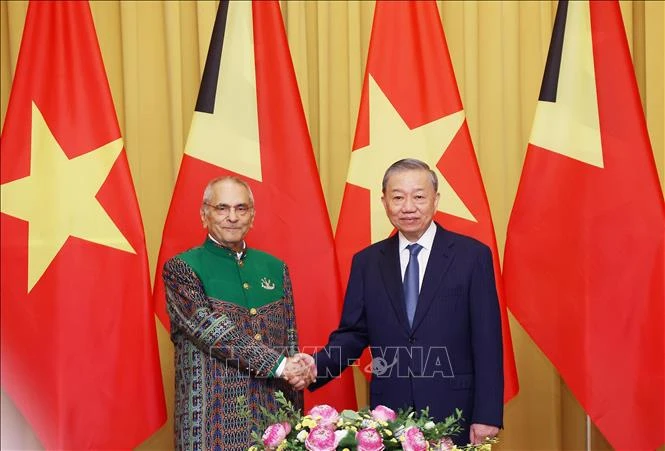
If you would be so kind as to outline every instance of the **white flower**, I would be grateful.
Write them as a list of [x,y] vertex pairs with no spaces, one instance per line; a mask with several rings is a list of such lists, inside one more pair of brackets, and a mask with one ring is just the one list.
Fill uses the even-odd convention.
[[425,422],[424,429],[429,430],[434,428],[435,427],[435,423],[431,421]]
[[304,430],[301,430],[297,435],[296,439],[297,438],[303,444],[308,436],[308,431]]
[[335,436],[335,445],[337,446],[341,440],[345,438],[348,434],[348,430],[335,430],[334,434]]

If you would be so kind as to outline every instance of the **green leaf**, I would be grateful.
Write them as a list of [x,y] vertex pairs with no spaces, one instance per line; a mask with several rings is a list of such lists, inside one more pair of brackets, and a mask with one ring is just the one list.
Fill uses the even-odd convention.
[[351,410],[342,410],[341,417],[345,420],[351,422],[360,421],[362,420],[362,416],[356,412]]
[[349,431],[347,435],[341,440],[340,441],[338,445],[338,448],[342,449],[343,448],[355,449],[357,446],[357,442],[355,437],[355,433],[351,431]]

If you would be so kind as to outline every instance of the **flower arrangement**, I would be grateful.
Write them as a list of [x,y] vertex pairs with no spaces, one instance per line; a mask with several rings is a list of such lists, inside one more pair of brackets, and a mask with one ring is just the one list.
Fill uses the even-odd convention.
[[483,444],[458,447],[453,444],[451,437],[461,432],[462,411],[458,410],[442,422],[436,422],[430,417],[427,408],[418,413],[410,409],[396,412],[385,406],[379,405],[373,410],[366,408],[357,411],[345,410],[340,413],[329,405],[318,405],[309,410],[303,417],[284,396],[282,392],[276,392],[276,399],[280,407],[275,414],[262,410],[269,423],[262,433],[254,432],[253,437],[255,444],[250,451],[269,450],[279,451],[296,450],[325,451],[343,450],[372,451],[394,450],[419,451],[431,450],[436,451],[458,450],[471,451],[490,451],[497,439],[486,439]]

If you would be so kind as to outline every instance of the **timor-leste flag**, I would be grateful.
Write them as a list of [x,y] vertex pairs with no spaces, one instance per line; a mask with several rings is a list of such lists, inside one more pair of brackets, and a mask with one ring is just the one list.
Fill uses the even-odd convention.
[[447,229],[473,237],[489,246],[493,254],[497,289],[501,305],[503,339],[504,343],[505,400],[512,398],[518,391],[511,336],[505,308],[495,236],[487,199],[477,163],[436,3],[427,1],[409,2],[377,1],[354,144],[335,240],[343,281],[348,279],[352,256],[364,247],[388,237],[393,230],[381,202],[383,173],[395,161],[405,158],[416,158],[427,163],[437,174],[441,196],[435,220]]
[[142,222],[88,2],[30,2],[1,141],[0,164],[1,222],[1,360],[2,389],[9,395],[47,449],[128,449],[137,446],[165,422],[165,410]]
[[558,8],[542,85],[518,191],[509,223],[504,265],[506,291],[511,311],[556,368],[599,430],[616,449],[654,449],[665,442],[665,425],[664,244],[665,226],[663,201],[618,2],[560,1]]
[[[168,258],[192,246],[200,245],[206,236],[199,215],[203,192],[208,181],[220,175],[236,175],[248,182],[254,194],[256,213],[254,225],[246,239],[248,246],[268,252],[286,262],[292,279],[300,347],[306,352],[325,345],[329,333],[336,325],[341,309],[341,293],[331,229],[293,68],[279,5],[277,1],[241,2],[222,1],[219,5],[195,111],[163,235],[154,293],[156,310],[165,326],[169,327],[160,268]],[[352,375],[346,375],[314,393],[306,393],[306,405],[325,403],[341,408],[356,408],[355,391]]]

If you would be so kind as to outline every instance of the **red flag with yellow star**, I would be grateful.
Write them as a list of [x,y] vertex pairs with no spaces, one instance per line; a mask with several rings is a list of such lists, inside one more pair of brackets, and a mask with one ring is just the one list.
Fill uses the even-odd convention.
[[137,446],[165,422],[165,409],[153,311],[150,302],[149,273],[140,214],[88,3],[84,2],[30,2],[2,138],[0,157],[1,207],[1,257],[2,387],[26,418],[47,449],[127,449]]
[[[279,5],[277,1],[241,2],[221,1],[217,14],[198,99],[164,231],[155,284],[155,308],[165,326],[170,327],[166,311],[161,269],[167,259],[184,250],[202,243],[206,235],[198,214],[207,181],[222,175],[236,175],[248,182],[254,194],[256,213],[253,227],[246,239],[248,246],[270,253],[287,263],[292,281],[300,348],[307,352],[326,344],[328,333],[335,328],[340,312],[341,294],[331,229],[289,51]],[[356,408],[355,389],[352,375],[347,375],[321,389],[305,395],[306,406],[325,403],[341,408]]]
[[540,95],[518,191],[509,222],[504,264],[504,277],[511,311],[556,368],[597,427],[615,449],[652,450],[665,443],[665,340],[663,335],[665,312],[665,216],[664,205],[618,2],[573,2],[559,3]]
[[348,279],[352,256],[361,249],[388,236],[393,230],[380,199],[383,173],[395,161],[405,158],[416,158],[425,162],[437,173],[441,197],[435,220],[447,229],[473,237],[489,246],[493,252],[497,289],[501,305],[504,347],[505,399],[510,399],[517,393],[518,387],[510,331],[505,308],[495,236],[487,200],[468,129],[437,7],[434,1],[403,2],[377,1],[355,138],[335,240],[343,281]]

